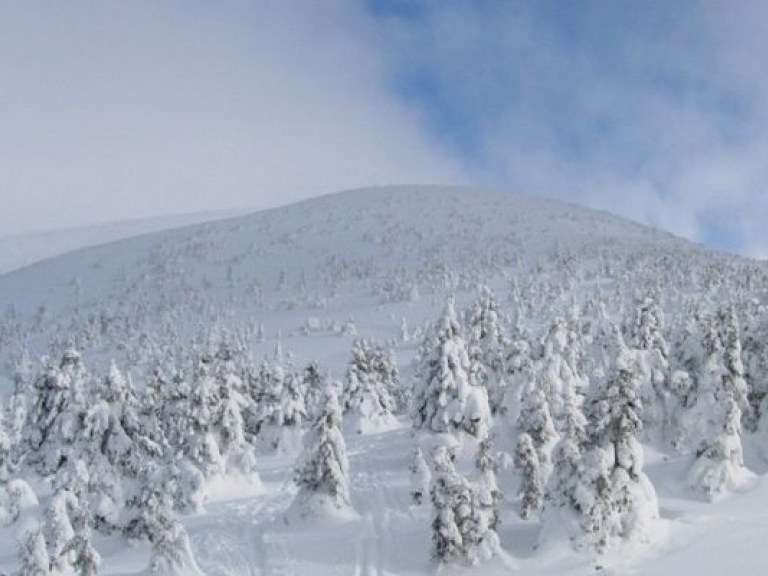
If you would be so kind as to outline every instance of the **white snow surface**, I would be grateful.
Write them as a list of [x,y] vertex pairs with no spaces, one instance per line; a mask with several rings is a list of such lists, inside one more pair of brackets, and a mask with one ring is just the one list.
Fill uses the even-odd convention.
[[4,274],[49,258],[55,257],[78,249],[159,231],[232,217],[245,210],[226,210],[142,219],[119,221],[95,225],[24,233],[0,237],[0,274]]
[[[0,276],[0,300],[30,323],[44,304],[47,326],[63,324],[76,307],[83,317],[89,313],[130,314],[139,303],[146,316],[137,318],[142,329],[169,321],[191,334],[202,322],[226,326],[263,323],[267,339],[251,344],[254,359],[270,353],[279,340],[298,366],[314,358],[341,380],[353,341],[359,335],[394,344],[403,380],[410,379],[418,338],[400,338],[403,317],[413,332],[437,318],[449,293],[464,305],[474,299],[477,285],[490,284],[499,296],[506,294],[508,284],[520,272],[566,270],[573,255],[597,266],[625,260],[627,254],[680,255],[704,262],[741,262],[735,257],[714,253],[668,234],[609,215],[561,203],[497,191],[434,187],[395,187],[338,193],[282,208],[130,238],[61,255]],[[389,429],[364,435],[347,433],[352,506],[358,515],[298,522],[286,515],[297,491],[291,477],[297,452],[258,456],[257,466],[263,487],[256,491],[234,482],[217,484],[204,511],[182,517],[198,566],[206,575],[343,575],[358,576],[492,574],[558,575],[615,574],[670,575],[761,574],[768,568],[768,549],[763,542],[768,531],[768,485],[760,474],[714,503],[703,502],[686,489],[687,460],[670,459],[646,447],[646,472],[656,487],[661,516],[650,542],[622,547],[599,557],[573,551],[566,542],[538,550],[539,521],[519,519],[516,502],[504,502],[499,533],[503,554],[477,567],[450,564],[439,568],[429,558],[431,506],[411,504],[409,467],[415,440],[405,418]],[[61,235],[39,236],[26,245],[0,239],[0,271],[77,247],[137,233],[134,228],[61,239]],[[95,537],[105,575],[143,574],[151,557],[149,545],[129,544],[117,537]],[[33,506],[15,525],[0,529],[0,571],[14,573],[19,533],[35,527]],[[83,354],[89,367],[127,361],[121,349],[112,342]],[[47,351],[44,336],[33,334],[28,343],[34,358]],[[0,374],[8,392],[12,373],[7,365]],[[5,362],[19,347],[8,344],[2,358]],[[507,469],[499,473],[501,483],[512,483]],[[632,281],[631,269],[617,275]]]

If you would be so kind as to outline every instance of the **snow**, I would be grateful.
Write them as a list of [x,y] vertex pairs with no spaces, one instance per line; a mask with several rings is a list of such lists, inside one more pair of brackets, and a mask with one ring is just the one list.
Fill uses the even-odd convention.
[[[341,193],[283,208],[95,246],[138,230],[82,236],[68,243],[56,236],[39,237],[41,250],[28,253],[21,244],[0,240],[0,271],[83,245],[89,247],[0,276],[0,302],[12,304],[21,324],[31,326],[26,343],[34,361],[51,350],[55,335],[65,338],[71,321],[82,329],[89,315],[105,314],[107,326],[82,353],[86,366],[104,375],[112,360],[140,379],[147,369],[142,346],[151,349],[164,326],[173,325],[186,340],[194,340],[199,325],[216,325],[232,329],[258,326],[263,335],[248,342],[248,356],[257,363],[279,344],[293,356],[285,362],[298,370],[314,359],[331,372],[331,381],[343,379],[355,339],[362,337],[393,346],[403,382],[413,383],[415,357],[426,323],[438,320],[448,295],[455,295],[457,312],[475,300],[479,286],[490,286],[498,296],[501,323],[511,330],[520,314],[539,320],[526,328],[541,332],[565,312],[571,293],[579,298],[598,290],[605,294],[644,278],[644,269],[663,256],[691,263],[696,271],[758,265],[698,247],[668,235],[608,215],[554,202],[486,190],[409,187]],[[362,427],[355,421],[343,438],[349,462],[349,507],[342,510],[331,503],[315,501],[327,514],[296,514],[295,463],[301,449],[301,429],[290,432],[277,450],[261,450],[255,459],[259,479],[217,475],[206,482],[207,498],[197,511],[177,516],[186,531],[194,561],[166,568],[164,573],[220,575],[416,575],[436,573],[436,565],[430,560],[432,509],[427,493],[418,507],[411,498],[413,483],[425,485],[423,468],[414,481],[409,468],[417,444],[428,462],[437,445],[449,445],[463,474],[475,455],[475,440],[465,435],[413,433],[408,419],[400,415],[379,426]],[[645,538],[621,544],[602,555],[574,550],[565,536],[568,525],[542,538],[540,518],[520,519],[516,471],[502,466],[497,479],[505,494],[498,533],[500,550],[492,559],[472,567],[459,561],[441,567],[440,575],[517,573],[543,576],[640,573],[645,575],[759,573],[768,565],[768,552],[762,542],[768,530],[768,491],[757,456],[761,444],[744,446],[744,462],[714,502],[705,502],[688,485],[691,454],[671,455],[652,446],[630,446],[628,470],[642,461],[656,493],[641,482],[642,497],[657,499],[660,518],[643,517]],[[33,532],[51,498],[50,487],[29,477],[37,497],[24,491],[21,519],[0,530],[0,570],[12,572],[18,568],[17,546],[25,534]],[[114,536],[93,535],[105,575],[146,574],[154,553],[148,543],[135,544]],[[484,389],[473,387],[461,373],[461,412],[468,420],[491,421]],[[10,328],[7,337],[0,334],[0,386],[11,393],[14,364],[21,347]],[[519,387],[508,384],[506,403],[515,414],[523,401]],[[446,350],[468,369],[467,353],[451,341]],[[557,356],[550,368],[562,378],[569,359]],[[565,334],[557,332],[551,346],[563,350]],[[674,389],[691,386],[678,373]],[[512,439],[497,439],[500,449],[507,450]],[[131,325],[125,332],[109,331],[121,324]],[[562,288],[563,296],[546,294]],[[555,301],[562,309],[546,308]]]

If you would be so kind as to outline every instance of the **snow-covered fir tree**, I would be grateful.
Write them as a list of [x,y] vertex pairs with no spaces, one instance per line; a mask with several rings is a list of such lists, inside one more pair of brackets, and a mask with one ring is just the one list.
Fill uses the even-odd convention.
[[475,468],[477,475],[477,480],[475,484],[475,489],[489,516],[489,527],[495,531],[500,521],[500,507],[502,496],[497,477],[500,466],[500,455],[496,452],[493,440],[489,437],[479,443],[477,453],[475,457]]
[[651,535],[654,521],[659,517],[658,504],[653,486],[643,471],[643,450],[640,440],[643,425],[640,415],[642,407],[638,394],[637,368],[634,356],[626,346],[619,330],[614,328],[611,348],[615,359],[612,370],[603,386],[597,390],[588,407],[588,431],[589,443],[587,459],[593,463],[585,466],[580,490],[585,490],[589,496],[582,496],[583,524],[586,534],[586,541],[600,551],[618,542],[631,540],[646,541]]
[[708,500],[714,500],[727,491],[737,487],[744,472],[744,465],[741,438],[741,412],[737,402],[730,397],[727,401],[724,419],[721,432],[714,438],[703,441],[695,454],[696,458],[688,474],[688,484],[694,492]]
[[517,424],[518,428],[521,433],[529,435],[537,454],[539,462],[543,468],[543,474],[547,474],[550,459],[549,455],[557,436],[554,422],[551,415],[546,393],[538,388],[534,387],[529,389],[528,393],[524,396],[523,405]]
[[341,430],[341,410],[335,393],[330,387],[325,390],[325,399],[322,410],[305,435],[303,451],[299,457],[295,467],[294,480],[299,489],[295,502],[299,514],[305,516],[340,511],[348,511],[352,508],[349,492],[349,465],[346,452],[346,445]]
[[430,490],[430,497],[433,508],[432,535],[432,557],[439,562],[444,562],[464,557],[465,546],[462,532],[458,524],[466,523],[466,519],[469,514],[471,497],[469,487],[456,470],[448,450],[442,446],[437,448],[433,456],[433,475]]
[[418,372],[412,400],[411,413],[415,427],[440,432],[463,430],[481,439],[487,436],[490,423],[490,410],[485,389],[474,381],[467,349],[454,308],[453,300],[449,299],[441,318],[428,338]]
[[457,472],[450,451],[444,446],[438,446],[433,455],[433,476],[430,491],[430,497],[433,507],[432,538],[432,557],[439,562],[461,560],[473,564],[487,560],[497,552],[499,543],[494,527],[497,519],[497,512],[493,497],[484,486],[474,487],[467,479]]
[[294,450],[301,434],[300,427],[307,417],[302,379],[290,366],[285,367],[281,348],[278,347],[272,360],[264,359],[260,368],[259,377],[258,393],[256,398],[257,442],[262,449],[272,451],[276,450],[290,452]]
[[470,354],[474,354],[482,367],[480,375],[480,383],[488,390],[489,405],[493,414],[497,413],[501,408],[506,390],[506,373],[505,360],[509,343],[501,324],[499,308],[492,291],[487,287],[483,287],[479,296],[470,312],[468,323]]
[[528,519],[541,508],[544,492],[541,464],[531,436],[524,432],[518,437],[514,457],[514,465],[521,479],[520,490],[520,516],[524,519]]
[[78,352],[69,348],[63,355],[58,365],[49,360],[45,361],[44,366],[34,383],[33,402],[25,423],[24,440],[28,447],[27,462],[35,467],[40,473],[47,474],[55,473],[67,457],[72,448],[77,433],[80,414],[85,402],[88,377]]
[[392,374],[382,373],[381,367],[383,352],[364,339],[357,339],[354,343],[352,349],[352,357],[348,366],[343,396],[343,412],[349,415],[352,427],[358,434],[391,426],[395,420],[393,414],[395,405],[391,393],[393,385],[390,379]]
[[20,571],[19,573],[24,576],[51,576],[51,564],[44,533],[41,526],[38,529],[28,532],[24,538],[19,549]]
[[629,347],[634,355],[638,382],[638,394],[643,407],[640,414],[643,421],[645,434],[653,441],[669,444],[671,416],[666,412],[671,402],[669,384],[669,348],[663,334],[664,326],[664,316],[657,295],[650,294],[636,300],[634,314],[626,328]]
[[414,450],[409,468],[410,472],[410,493],[412,502],[416,505],[421,505],[425,496],[428,495],[431,481],[431,473],[428,465],[423,455],[421,448],[417,446]]

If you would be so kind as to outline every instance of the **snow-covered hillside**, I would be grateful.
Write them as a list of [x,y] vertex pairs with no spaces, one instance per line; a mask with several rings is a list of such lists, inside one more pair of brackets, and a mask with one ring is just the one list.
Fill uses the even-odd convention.
[[766,485],[768,361],[768,271],[764,264],[712,251],[653,229],[584,208],[499,191],[428,187],[392,187],[339,193],[268,211],[85,248],[0,276],[0,390],[4,392],[6,442],[0,426],[0,511],[0,569],[11,574],[47,554],[59,574],[97,564],[103,574],[427,574],[439,569],[445,574],[722,573],[726,566],[756,574],[768,561],[756,539],[768,528]]
[[122,221],[99,225],[27,233],[0,237],[0,274],[7,273],[42,260],[54,257],[78,249],[154,232],[236,216],[244,211],[229,210],[206,213],[197,213],[137,220]]

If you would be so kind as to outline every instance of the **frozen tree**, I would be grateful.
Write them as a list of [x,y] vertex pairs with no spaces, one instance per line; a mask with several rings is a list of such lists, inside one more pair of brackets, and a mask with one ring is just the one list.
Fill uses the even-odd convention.
[[565,404],[569,402],[575,402],[577,397],[581,395],[585,386],[585,380],[578,372],[578,358],[580,354],[577,348],[577,338],[569,329],[567,322],[562,318],[558,318],[550,327],[542,341],[540,353],[535,371],[535,377],[536,387],[545,394],[555,424],[558,429],[563,427],[564,409]]
[[520,515],[523,519],[527,519],[541,508],[544,494],[542,472],[539,457],[529,434],[524,433],[519,436],[516,446],[514,458],[514,464],[521,478],[520,493],[521,498]]
[[340,408],[334,391],[328,387],[323,407],[317,418],[305,435],[304,449],[297,462],[294,474],[294,480],[299,489],[295,502],[301,515],[310,515],[326,511],[347,510],[351,507],[349,492],[349,466],[346,451],[346,445],[340,429],[341,421]]
[[581,523],[583,519],[582,515],[590,506],[583,506],[578,496],[594,492],[581,489],[580,480],[585,479],[584,460],[584,453],[586,441],[585,419],[580,409],[570,403],[566,408],[566,424],[561,438],[555,446],[552,455],[552,472],[548,480],[545,491],[542,518],[542,539],[546,540],[551,533],[565,532],[568,537],[580,536],[582,531]]
[[667,430],[669,418],[665,411],[670,402],[670,391],[668,386],[669,356],[669,348],[662,333],[664,326],[664,317],[657,296],[648,295],[636,301],[634,315],[627,329],[629,344],[634,356],[638,383],[638,393],[642,406],[640,413],[643,423],[643,429],[648,437],[657,440],[668,434]]
[[588,542],[600,551],[617,541],[628,540],[645,540],[649,537],[653,522],[658,518],[658,504],[653,486],[643,472],[643,449],[639,441],[643,425],[640,415],[642,405],[638,395],[637,368],[633,354],[625,345],[620,332],[614,329],[612,347],[614,366],[607,380],[589,404],[588,463],[583,470],[584,475],[580,480],[583,492],[579,497],[583,516],[582,523]]
[[741,412],[736,401],[728,398],[724,421],[720,434],[708,441],[703,441],[696,453],[696,458],[688,476],[688,484],[696,493],[709,500],[713,500],[726,491],[735,487],[743,469],[743,457],[740,433],[741,429]]
[[54,473],[66,459],[74,441],[78,428],[79,415],[85,403],[87,376],[79,355],[75,350],[69,349],[64,354],[59,365],[46,361],[43,370],[34,383],[33,404],[27,416],[24,438],[29,448],[27,459],[40,473],[47,474]]
[[520,416],[524,393],[534,379],[536,367],[532,355],[530,343],[524,336],[518,334],[518,338],[512,340],[507,350],[505,362],[505,392],[498,411],[512,422],[516,422]]
[[58,572],[66,572],[71,566],[74,558],[74,554],[71,544],[76,534],[73,524],[73,517],[78,511],[81,501],[74,493],[66,489],[61,488],[54,495],[46,511],[46,540],[48,544],[52,568]]
[[[473,381],[468,353],[454,309],[453,301],[449,299],[442,317],[434,328],[434,335],[430,334],[418,371],[412,404],[412,415],[415,427],[440,432],[463,430],[480,438],[487,433],[490,422],[478,422],[477,418],[487,419],[491,413],[487,403],[487,395],[480,392],[483,388]],[[467,415],[468,406],[472,413]],[[471,394],[472,402],[468,403]]]
[[304,404],[308,418],[313,419],[322,406],[323,392],[328,385],[329,378],[327,373],[322,370],[317,362],[313,360],[308,363],[304,369],[302,375],[302,385],[305,392]]
[[0,400],[0,490],[4,489],[10,477],[11,462],[12,456],[12,441],[5,420],[5,411],[2,404],[2,400]]
[[476,491],[483,506],[489,515],[489,529],[497,530],[500,518],[499,511],[502,494],[498,484],[497,473],[500,465],[499,455],[495,450],[493,441],[490,437],[480,441],[475,459],[475,467],[477,474]]
[[168,528],[159,534],[153,543],[149,566],[146,572],[147,576],[204,576],[195,559],[187,532],[178,521],[173,521]]
[[305,393],[302,386],[302,378],[292,370],[284,368],[281,349],[277,349],[272,361],[265,359],[262,363],[259,375],[259,391],[256,402],[259,410],[257,417],[257,440],[259,445],[266,450],[283,450],[292,451],[300,433],[300,427],[306,418]]
[[409,467],[410,473],[410,492],[412,501],[416,505],[421,505],[425,495],[429,493],[429,489],[431,478],[431,474],[428,466],[423,456],[421,448],[416,447],[413,452],[412,460]]
[[24,576],[51,576],[50,559],[48,552],[44,533],[42,527],[36,530],[30,531],[23,540],[19,549],[20,567],[20,574]]
[[506,387],[506,370],[505,363],[506,353],[509,343],[501,325],[499,309],[492,291],[488,287],[483,287],[477,301],[471,311],[468,324],[470,339],[470,349],[482,368],[479,381],[487,390],[492,413],[496,413],[501,409]]
[[343,409],[345,414],[350,414],[355,431],[361,433],[389,426],[394,422],[393,412],[394,408],[394,402],[391,393],[393,386],[387,373],[382,373],[381,366],[382,351],[363,339],[357,339],[354,344],[352,350],[352,358],[348,366],[346,382],[343,397]]
[[538,388],[533,388],[525,395],[523,407],[517,424],[520,432],[529,435],[537,454],[539,462],[543,468],[547,468],[549,461],[549,454],[557,435],[554,422],[551,416],[546,394]]
[[[464,541],[459,525],[469,515],[470,507],[470,491],[466,483],[457,472],[447,449],[441,446],[437,448],[433,456],[433,464],[434,472],[430,489],[430,496],[433,507],[432,536],[432,557],[440,562],[463,557]],[[455,513],[459,509],[459,518]]]
[[723,348],[723,362],[724,372],[722,385],[725,389],[725,394],[731,396],[736,403],[743,417],[750,417],[751,406],[748,399],[749,392],[747,383],[745,379],[745,370],[742,358],[741,331],[734,310],[719,314],[720,331]]
[[445,446],[439,446],[433,455],[433,466],[434,470],[430,492],[430,496],[433,506],[432,539],[432,556],[440,563],[452,560],[464,560],[472,564],[488,559],[498,550],[498,537],[494,529],[497,513],[493,496],[485,486],[474,486],[456,470],[450,453]]

